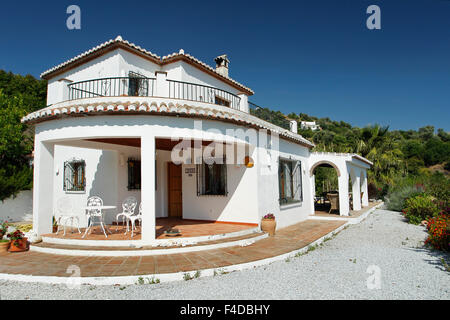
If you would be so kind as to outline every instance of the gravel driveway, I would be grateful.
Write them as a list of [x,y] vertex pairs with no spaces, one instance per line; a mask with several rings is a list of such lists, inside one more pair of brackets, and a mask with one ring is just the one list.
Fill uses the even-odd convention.
[[350,226],[316,249],[304,255],[255,269],[179,282],[125,286],[111,286],[105,287],[84,285],[77,289],[70,289],[63,285],[34,284],[2,281],[0,285],[0,299],[170,299],[365,299],[450,299],[450,272],[446,271],[441,259],[450,264],[450,255],[422,248],[426,233],[424,227],[407,224],[398,212],[383,210],[377,210],[361,223]]

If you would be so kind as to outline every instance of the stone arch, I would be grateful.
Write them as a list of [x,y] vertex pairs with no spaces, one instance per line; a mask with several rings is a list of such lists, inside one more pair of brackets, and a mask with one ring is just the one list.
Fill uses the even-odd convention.
[[326,160],[322,160],[317,162],[311,167],[310,172],[310,173],[311,178],[314,174],[314,170],[319,166],[323,164],[326,164],[331,166],[336,170],[338,178],[339,176],[340,178],[341,174],[339,168],[338,169],[337,165],[330,161]]

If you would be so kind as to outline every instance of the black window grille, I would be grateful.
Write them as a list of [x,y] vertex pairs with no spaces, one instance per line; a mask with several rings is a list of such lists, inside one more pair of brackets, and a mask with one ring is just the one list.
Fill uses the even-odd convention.
[[230,107],[230,101],[229,101],[217,96],[215,96],[215,104],[218,105],[229,107]]
[[299,161],[280,159],[279,162],[279,168],[278,172],[279,180],[279,201],[280,205],[299,202],[303,201],[302,185],[301,166],[301,162]]
[[129,83],[128,94],[130,96],[148,96],[149,83],[149,79],[142,75],[134,72],[129,72],[129,77],[128,79]]
[[85,172],[86,164],[84,160],[72,160],[64,162],[64,180],[63,187],[64,191],[85,191],[86,181],[85,176]]
[[197,173],[197,195],[222,195],[226,196],[228,194],[227,189],[227,166],[225,163],[221,164],[217,163],[209,164],[204,163],[202,164],[198,164],[196,169]]

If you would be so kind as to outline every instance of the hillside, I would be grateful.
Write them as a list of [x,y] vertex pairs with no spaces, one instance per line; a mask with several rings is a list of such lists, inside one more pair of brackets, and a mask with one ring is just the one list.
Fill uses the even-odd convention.
[[358,153],[372,161],[374,165],[369,174],[369,181],[376,187],[387,191],[389,185],[393,185],[401,177],[427,175],[437,172],[449,177],[450,165],[450,134],[442,129],[436,129],[432,126],[425,126],[417,130],[391,130],[387,127],[376,125],[360,128],[343,121],[335,121],[328,118],[319,118],[302,113],[285,115],[279,111],[273,111],[267,108],[250,108],[253,115],[278,125],[286,127],[287,119],[302,121],[314,121],[320,126],[321,130],[313,131],[309,129],[303,130],[298,126],[298,133],[316,144],[315,151]]

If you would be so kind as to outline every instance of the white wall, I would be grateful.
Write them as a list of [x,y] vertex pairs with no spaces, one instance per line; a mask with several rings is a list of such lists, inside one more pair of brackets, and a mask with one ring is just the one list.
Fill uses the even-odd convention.
[[[76,145],[76,141],[92,138],[111,137],[139,137],[144,134],[152,135],[156,138],[191,137],[196,139],[225,141],[231,143],[247,143],[242,137],[230,135],[230,130],[246,128],[238,125],[210,120],[201,121],[202,128],[196,127],[194,118],[160,116],[116,115],[79,118],[70,117],[58,120],[43,122],[36,125],[36,136],[38,140],[55,143],[53,194],[55,203],[58,197],[69,196],[75,200],[79,208],[85,205],[88,196],[98,195],[103,198],[105,205],[115,204],[119,207],[125,196],[134,195],[140,202],[140,191],[127,191],[127,166],[118,164],[122,153],[125,163],[129,156],[139,158],[139,148],[122,147],[109,145],[109,150],[94,150],[85,148],[75,149],[59,145],[63,143]],[[252,168],[246,168],[233,165],[228,165],[228,196],[196,196],[196,176],[189,177],[184,171],[189,165],[183,166],[183,217],[189,219],[200,219],[254,223],[259,223],[261,217],[268,213],[274,213],[277,218],[277,224],[279,228],[302,221],[312,212],[310,199],[312,188],[310,180],[304,173],[309,171],[308,164],[309,150],[305,147],[280,139],[280,151],[273,154],[277,162],[273,174],[262,173],[258,150],[266,152],[264,147],[255,148],[252,154],[256,165]],[[295,205],[280,207],[278,200],[278,156],[300,160],[302,165],[303,202]],[[62,190],[63,162],[74,156],[85,159],[87,164],[86,170],[87,180],[86,192],[82,194],[67,194]],[[167,217],[167,163],[171,157],[169,152],[157,150],[157,179],[158,185],[155,196],[155,217]],[[90,143],[97,147],[105,149],[105,144]],[[108,222],[111,222],[114,215],[108,214]],[[79,209],[78,213],[84,217],[84,213]],[[205,131],[212,128],[216,131]]]
[[32,221],[33,194],[33,190],[24,190],[19,193],[16,197],[11,197],[0,202],[0,220],[5,220],[9,222]]
[[154,78],[155,76],[155,71],[160,70],[160,66],[148,60],[131,53],[122,49],[118,49],[118,54],[119,68],[118,72],[116,76],[128,77],[128,73],[131,71],[141,74],[147,77]]
[[197,196],[197,187],[196,174],[189,175],[185,173],[185,168],[195,168],[195,165],[183,165],[182,171],[183,201],[183,218],[188,219],[211,220],[215,221],[252,223],[259,224],[257,196],[257,167],[247,168],[243,165],[227,164],[227,189],[228,193],[226,196],[206,195]]
[[[272,167],[269,169],[259,166],[258,181],[258,194],[259,214],[260,218],[269,213],[275,214],[276,219],[277,229],[291,225],[307,219],[312,212],[311,194],[312,186],[308,174],[308,167],[309,149],[287,141],[279,139],[279,151],[271,151]],[[284,205],[279,205],[279,184],[278,169],[280,157],[293,160],[301,161],[302,171],[301,171],[303,202]],[[260,147],[260,155],[266,153],[265,149]]]
[[[229,92],[238,95],[239,91],[233,87],[227,84],[213,76],[212,76],[185,62],[181,62],[182,72],[181,77],[181,81],[199,84],[209,86],[215,87]],[[179,80],[177,79],[171,79],[174,80]]]
[[62,98],[59,79],[67,79],[74,82],[107,77],[116,77],[120,76],[119,69],[119,50],[114,50],[75,68],[69,70],[48,80],[47,105],[54,104],[63,101]]
[[67,79],[73,82],[111,77],[127,77],[130,71],[138,73],[151,78],[155,78],[155,71],[161,70],[167,72],[167,79],[193,83],[215,87],[232,93],[237,95],[239,90],[187,63],[183,61],[179,61],[162,66],[136,55],[122,49],[116,49],[79,66],[51,78],[48,82],[47,101],[47,105],[54,104],[68,99],[67,94],[67,82],[59,81],[62,79]]
[[[54,162],[54,175],[53,188],[54,200],[53,207],[56,213],[58,199],[63,198],[69,198],[73,206],[74,214],[80,217],[80,224],[84,227],[87,223],[85,212],[82,207],[86,205],[87,199],[91,196],[98,196],[102,198],[105,205],[116,205],[117,198],[118,166],[117,154],[113,151],[106,151],[91,149],[55,145]],[[85,191],[77,192],[66,192],[63,187],[64,169],[64,162],[75,157],[86,161],[86,186]],[[108,221],[112,221],[110,210],[106,216]]]

